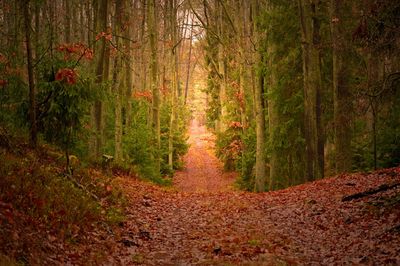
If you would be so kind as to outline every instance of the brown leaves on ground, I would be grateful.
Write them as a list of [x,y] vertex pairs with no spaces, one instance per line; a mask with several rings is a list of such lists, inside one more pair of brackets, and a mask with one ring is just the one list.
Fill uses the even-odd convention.
[[[107,265],[295,265],[360,265],[400,265],[400,186],[350,201],[342,201],[342,197],[379,187],[383,184],[392,184],[400,182],[400,168],[388,169],[366,174],[343,175],[297,186],[283,190],[258,194],[225,189],[234,179],[223,175],[221,166],[211,152],[211,146],[205,145],[210,137],[200,127],[194,128],[201,133],[192,138],[192,147],[186,159],[187,169],[177,175],[175,188],[163,188],[125,176],[116,177],[113,181],[113,186],[121,187],[126,195],[125,220],[112,228],[100,222],[93,230],[86,231],[77,242],[64,245],[51,238],[54,247],[42,250],[47,254],[46,261],[56,264],[88,265],[92,264]],[[1,204],[0,211],[3,225],[7,223],[7,213],[11,211],[12,206]],[[13,237],[18,238],[25,232],[19,232]]]
[[214,136],[207,131],[204,125],[199,125],[198,120],[193,120],[189,132],[189,141],[190,147],[188,153],[185,155],[184,160],[186,167],[183,171],[177,172],[174,178],[174,185],[178,190],[186,192],[215,192],[228,191],[232,189],[233,182],[235,181],[236,175],[234,172],[224,172],[222,164],[216,157],[213,150]]
[[390,264],[395,265],[400,263],[400,217],[399,188],[387,191],[349,202],[342,202],[343,196],[370,189],[385,183],[399,182],[400,176],[400,168],[395,168],[368,174],[343,175],[279,191],[260,194],[233,192],[189,193],[165,190],[122,177],[119,182],[126,190],[129,199],[128,218],[119,232],[121,246],[113,257],[118,259],[120,263],[156,265],[206,265],[225,264],[274,265],[281,263],[292,264]]

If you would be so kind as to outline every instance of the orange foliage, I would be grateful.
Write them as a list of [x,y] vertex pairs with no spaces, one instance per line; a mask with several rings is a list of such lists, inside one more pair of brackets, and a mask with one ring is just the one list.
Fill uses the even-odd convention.
[[149,102],[152,102],[152,98],[153,96],[151,91],[138,91],[133,93],[133,97],[136,99],[143,99]]
[[8,61],[7,57],[5,56],[1,53],[0,54],[0,63],[2,64],[6,64]]
[[68,68],[62,68],[64,69],[59,69],[55,77],[56,80],[59,81],[64,81],[69,84],[76,84],[77,74],[74,69]]
[[0,80],[0,87],[4,87],[8,84],[7,80],[1,79]]
[[97,35],[95,39],[97,40],[95,41],[101,40],[99,39],[103,38],[108,41],[111,41],[112,37],[112,33],[107,31],[108,32],[101,32],[98,34]]
[[242,109],[244,109],[245,105],[244,93],[243,93],[239,91],[235,93],[235,96],[237,100],[238,101],[241,108]]
[[242,126],[241,122],[237,121],[232,121],[231,123],[230,121],[229,127],[234,129],[238,129],[243,128],[243,124]]
[[73,43],[71,44],[62,44],[57,47],[56,50],[60,52],[64,53],[64,58],[65,60],[69,60],[71,59],[73,55],[77,55],[79,57],[83,57],[88,60],[92,60],[93,58],[93,50],[81,43]]

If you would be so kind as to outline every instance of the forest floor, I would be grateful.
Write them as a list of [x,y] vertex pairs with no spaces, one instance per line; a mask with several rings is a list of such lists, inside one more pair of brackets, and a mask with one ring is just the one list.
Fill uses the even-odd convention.
[[359,173],[328,178],[278,191],[257,194],[235,190],[232,185],[235,178],[234,173],[224,173],[221,165],[213,153],[213,137],[197,124],[193,123],[191,128],[190,149],[185,159],[186,169],[177,173],[172,187],[162,187],[124,175],[114,177],[114,185],[119,185],[126,196],[125,219],[114,226],[97,227],[85,232],[73,243],[63,243],[49,237],[40,240],[49,242],[42,249],[45,259],[38,264],[97,265],[328,265],[400,265],[400,186],[394,187],[347,201],[342,199],[346,196],[378,188],[385,184],[396,184],[400,182],[400,168],[386,169],[368,173]]
[[197,120],[192,120],[189,132],[189,137],[188,142],[190,146],[188,152],[184,157],[185,169],[176,173],[174,177],[174,185],[179,191],[186,192],[216,192],[229,191],[233,189],[233,184],[236,178],[236,172],[224,172],[222,163],[221,163],[214,153],[215,136],[208,131],[204,125],[200,125]]

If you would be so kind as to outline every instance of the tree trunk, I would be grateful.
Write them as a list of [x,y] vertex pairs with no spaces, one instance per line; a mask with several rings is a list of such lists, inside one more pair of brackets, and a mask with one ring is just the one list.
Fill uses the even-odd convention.
[[[266,165],[265,142],[265,116],[263,102],[264,81],[264,77],[262,71],[258,70],[256,73],[255,93],[255,97],[256,137],[256,154],[255,177],[255,192],[261,192],[265,191],[266,173]],[[255,24],[254,29],[254,33],[256,37],[256,43],[258,50],[256,51],[257,55],[257,63],[262,65],[263,57],[260,50],[259,37],[258,35],[259,33],[257,28],[256,19],[252,19]],[[253,0],[253,9],[255,14],[260,7],[258,0]]]
[[[219,81],[219,91],[220,111],[218,127],[217,132],[224,132],[226,129],[227,109],[226,104],[227,106],[227,99],[226,95],[227,85],[227,76],[226,59],[225,50],[223,45],[220,40],[218,43],[218,70],[220,78]],[[222,4],[217,1],[217,6],[218,18],[217,22],[218,28],[218,33],[222,40],[224,33],[223,10]]]
[[152,101],[152,123],[155,136],[155,145],[156,149],[155,160],[156,167],[155,172],[158,175],[160,172],[160,153],[159,155],[160,147],[160,94],[158,86],[158,74],[157,45],[158,37],[156,17],[157,17],[157,13],[155,0],[149,0],[147,4],[148,6],[148,24],[150,47],[151,52],[150,63],[150,78],[152,94],[153,94]]
[[348,12],[348,5],[346,5],[345,1],[333,0],[331,2],[331,21],[333,72],[333,85],[334,107],[334,125],[335,129],[334,133],[335,153],[335,169],[337,174],[351,171],[352,159],[351,146],[352,120],[351,116],[352,112],[352,102],[349,84],[349,71],[348,66],[349,62],[346,62],[346,59],[349,55],[347,45],[348,47],[348,39],[345,34],[346,29],[344,12]]
[[273,44],[269,44],[269,51],[268,51],[270,74],[269,81],[268,114],[269,127],[270,149],[271,151],[269,165],[270,163],[269,184],[269,190],[273,190],[277,181],[282,179],[282,169],[284,166],[280,160],[281,155],[278,150],[276,146],[279,140],[279,134],[277,131],[280,125],[280,117],[278,109],[279,102],[276,102],[280,99],[277,95],[281,93],[275,90],[279,89],[276,83],[277,75],[276,71],[272,71],[273,57],[274,52],[272,48]]
[[265,170],[266,165],[265,146],[265,117],[263,103],[263,94],[264,80],[260,73],[257,76],[258,84],[255,89],[255,93],[256,123],[256,162],[255,185],[255,190],[258,192],[262,192],[265,190],[266,168]]
[[[124,105],[126,109],[126,121],[125,125],[128,129],[131,125],[132,107],[131,103],[132,95],[134,89],[133,80],[134,53],[133,53],[131,37],[133,39],[134,26],[132,25],[137,17],[136,14],[136,10],[131,11],[133,12],[125,11],[126,16],[124,18],[124,23],[128,23],[128,27],[125,30],[125,40],[124,44],[128,58],[125,59],[125,76],[126,88],[125,92],[126,100],[124,101]],[[128,4],[128,8],[132,8]]]
[[125,4],[125,0],[117,0],[115,6],[116,15],[115,18],[115,25],[114,30],[116,37],[115,43],[117,50],[118,48],[117,54],[114,59],[113,82],[113,92],[115,96],[115,119],[114,123],[115,127],[114,138],[115,142],[114,157],[114,161],[120,164],[123,158],[122,149],[122,126],[123,128],[122,119],[122,93],[124,85],[124,79],[120,75],[122,68],[122,50],[122,45],[121,36],[123,24],[122,21],[122,17],[124,10]]
[[319,49],[320,44],[318,11],[319,7],[319,0],[299,0],[300,19],[302,39],[303,63],[304,89],[305,130],[306,152],[306,177],[307,181],[314,180],[323,177],[323,170],[324,165],[323,160],[323,145],[321,131],[321,115],[320,100],[321,82],[320,53]]
[[177,100],[177,96],[179,83],[179,67],[178,63],[179,49],[179,45],[177,45],[177,34],[178,30],[177,19],[177,0],[170,0],[171,6],[170,8],[171,16],[170,15],[171,22],[170,24],[172,28],[171,31],[171,43],[172,47],[171,52],[172,62],[171,66],[172,72],[172,77],[173,83],[172,81],[171,100],[171,113],[169,129],[169,140],[168,145],[169,149],[168,156],[168,164],[171,170],[173,170],[173,156],[174,152],[173,139],[176,123],[176,105],[178,104]]
[[187,62],[186,79],[184,95],[184,103],[186,104],[187,102],[189,86],[190,76],[191,61],[192,53],[192,47],[193,29],[193,24],[194,22],[192,20],[192,24],[190,27],[189,47],[189,50]]
[[30,0],[25,0],[22,5],[23,7],[24,18],[25,32],[26,43],[27,59],[28,78],[29,90],[29,107],[30,129],[30,143],[32,147],[36,147],[37,143],[37,132],[36,109],[36,92],[34,80],[33,64],[33,60],[31,42],[31,15],[29,9]]
[[73,0],[64,0],[65,12],[66,12],[65,19],[65,26],[64,24],[65,32],[65,42],[67,43],[71,43],[71,15],[72,17],[71,8],[71,1]]
[[[95,159],[100,158],[102,152],[104,131],[103,104],[102,100],[96,100],[96,101],[92,109],[92,120],[94,131],[94,136],[92,137],[91,156]],[[96,68],[95,72],[96,76],[96,82],[101,88],[101,85],[104,80],[105,54],[106,48],[106,42],[104,38],[102,38],[97,41],[95,47],[96,61]],[[108,7],[108,0],[102,0],[93,8],[97,8],[97,12],[95,24],[95,32],[99,33],[101,32],[105,32],[107,27]]]

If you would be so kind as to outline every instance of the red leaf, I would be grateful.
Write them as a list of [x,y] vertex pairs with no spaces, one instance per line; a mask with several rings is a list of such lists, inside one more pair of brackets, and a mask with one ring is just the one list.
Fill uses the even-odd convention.
[[62,68],[64,69],[59,69],[55,77],[56,80],[59,81],[65,81],[69,84],[76,84],[77,74],[74,69],[68,68]]

